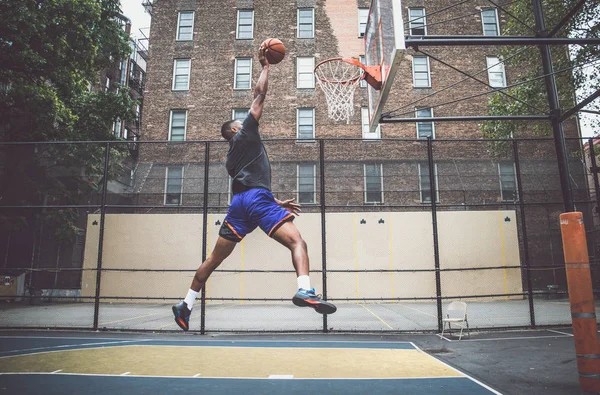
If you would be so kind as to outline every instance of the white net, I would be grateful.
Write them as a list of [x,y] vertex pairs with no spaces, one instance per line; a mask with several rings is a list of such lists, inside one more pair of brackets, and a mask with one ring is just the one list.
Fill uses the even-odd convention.
[[317,66],[315,70],[318,84],[325,93],[328,109],[328,114],[330,118],[336,121],[345,120],[348,124],[354,113],[354,92],[359,83],[362,73],[362,69],[356,65],[348,63],[341,59],[332,59]]

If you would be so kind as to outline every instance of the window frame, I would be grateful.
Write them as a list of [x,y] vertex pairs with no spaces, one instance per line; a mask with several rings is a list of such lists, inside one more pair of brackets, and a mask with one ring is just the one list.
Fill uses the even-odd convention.
[[[497,8],[490,7],[486,7],[481,10],[482,35],[485,36],[491,37],[492,36],[500,36],[501,34],[500,28],[499,17]],[[486,32],[484,20],[484,15],[483,15],[485,11],[491,11],[489,10],[493,10],[495,15],[495,19],[496,35],[487,35]]]
[[[364,200],[365,204],[384,204],[384,188],[383,177],[384,179],[383,172],[383,163],[364,163],[363,166],[364,193]],[[379,166],[380,174],[380,192],[379,190],[380,196],[380,201],[368,201],[368,192],[367,174],[366,169],[367,171],[367,166]]]
[[[296,119],[296,138],[298,142],[314,142],[315,140],[316,133],[315,116],[315,108],[313,107],[300,107],[296,108],[297,112]],[[312,112],[312,138],[301,138],[299,132],[300,134],[300,112],[303,110],[311,110]]]
[[[312,163],[304,163],[300,164],[297,164],[296,169],[296,176],[297,174],[296,181],[297,201],[299,204],[314,205],[318,203],[316,198],[317,194],[316,185],[316,164]],[[309,192],[300,191],[300,166],[305,166],[307,167],[312,166],[313,171],[312,184],[312,202],[305,202],[301,200],[301,193],[307,193]]]
[[[234,90],[251,90],[252,88],[252,73],[253,59],[250,57],[238,57],[240,58],[235,58],[234,67]],[[237,86],[239,81],[238,80],[238,63],[240,60],[249,61],[249,86],[246,88],[240,88]]]
[[[165,171],[165,175],[164,198],[164,206],[182,206],[183,204],[184,177],[185,166],[166,166]],[[167,202],[167,195],[169,194],[168,190],[169,172],[169,168],[181,168],[181,183],[179,195],[179,203],[176,204]]]
[[[179,11],[178,13],[178,17],[176,33],[176,41],[193,41],[195,20],[195,11]],[[191,22],[192,20],[191,29],[191,38],[187,39],[182,39],[180,30],[182,26],[181,25],[181,15],[185,13],[191,13],[192,15]]]
[[[250,108],[233,108],[232,111],[232,120],[239,120],[243,122],[250,110]],[[243,118],[236,118],[235,113],[236,115],[236,111],[246,111],[246,116]]]
[[[370,119],[369,112],[369,108],[365,106],[361,106],[361,126],[362,138],[365,140],[381,140],[381,127],[380,123],[377,127],[376,132],[373,133],[369,132],[370,125],[369,121]],[[366,122],[365,124],[365,113],[366,115]],[[364,130],[366,126],[367,130]]]
[[[366,79],[362,78],[362,77],[364,74],[364,70],[361,69],[361,75],[361,79],[359,83],[360,84],[360,88],[365,88],[367,87],[367,83]],[[366,59],[365,55],[359,55],[359,61],[364,65],[366,65]]]
[[[419,133],[419,124],[427,123],[431,123],[432,129],[432,133],[431,138],[435,140],[435,122],[433,121],[416,121],[416,137],[419,139],[427,139],[427,137],[421,137]],[[430,112],[430,116],[432,119],[434,115],[433,112],[433,108],[429,107],[425,108],[415,108],[415,116],[416,120],[422,118],[418,116],[419,111],[425,110],[429,110]]]
[[[432,87],[431,74],[429,56],[423,55],[419,55],[417,56],[413,55],[412,58],[412,69],[413,85],[413,89],[427,89]],[[415,61],[416,58],[426,58],[428,86],[416,86],[416,82]],[[419,74],[423,74],[423,72],[419,72]]]
[[[431,204],[433,201],[424,201],[423,196],[423,191],[424,191],[422,183],[422,166],[426,165],[428,168],[429,164],[428,163],[424,163],[418,162],[418,176],[419,188],[420,202],[423,204]],[[438,164],[434,162],[434,183],[436,191],[436,203],[440,203],[439,194],[439,183]],[[431,191],[429,188],[429,193],[431,197]],[[429,177],[429,174],[426,175]]]
[[[368,24],[369,15],[370,11],[370,8],[359,7],[358,10],[358,38],[364,38],[364,37],[366,33],[366,28]],[[366,18],[364,23],[365,29],[364,27],[364,32],[361,28],[361,11],[366,11]]]
[[[297,12],[297,38],[305,39],[309,39],[314,38],[315,34],[315,11],[314,7],[298,7]],[[300,12],[303,11],[307,11],[310,10],[311,12],[311,33],[309,37],[301,37],[300,34],[300,25],[301,27],[300,20]]]
[[423,35],[427,35],[427,27],[426,16],[427,16],[426,12],[425,7],[409,7],[407,12],[408,12],[409,31],[410,35],[416,35],[418,34],[413,34],[413,29],[418,28],[413,26],[414,22],[410,22],[412,21],[411,16],[410,14],[411,10],[422,10],[423,12],[423,16],[419,18],[422,22],[421,24],[423,27],[421,28],[425,31]]
[[[504,64],[499,56],[486,56],[486,62],[488,78],[488,84],[493,88],[507,88],[507,81],[506,70]],[[503,86],[498,86],[492,85],[492,81],[491,74],[494,73],[500,74],[500,71],[491,71],[495,68],[501,68],[501,72],[503,81]],[[497,59],[494,62],[490,62],[490,59]]]
[[[498,162],[497,165],[499,180],[500,192],[501,202],[515,202],[519,201],[518,188],[516,169],[516,164],[513,162]],[[515,188],[514,191],[514,199],[506,199],[503,192],[505,188],[503,188],[502,178],[503,174],[509,174],[507,173],[502,173],[501,168],[502,165],[508,165],[512,163],[512,167],[513,173],[512,171],[513,180]]]
[[[315,76],[314,72],[315,62],[315,56],[296,56],[296,89],[315,89]],[[305,71],[301,72],[300,69],[300,59],[309,59],[313,62],[310,68],[310,72]],[[312,77],[311,82],[311,86],[300,86],[300,75],[306,75],[310,73]]]
[[[188,110],[176,109],[171,109],[170,111],[169,124],[169,131],[168,138],[169,142],[173,142],[177,143],[186,141],[187,137],[187,130],[188,114]],[[185,115],[184,128],[183,139],[181,140],[173,140],[172,138],[173,124],[173,116],[175,112],[183,112]]]
[[[239,40],[250,40],[254,39],[254,34],[255,10],[253,9],[247,9],[243,8],[241,9],[237,9],[236,33],[236,39]],[[240,37],[240,14],[243,12],[250,12],[252,13],[251,24],[251,30],[250,37]]]
[[[191,74],[191,58],[175,58],[173,64],[172,87],[172,91],[189,91],[190,86]],[[187,83],[185,88],[182,88],[176,89],[176,77],[178,76],[177,71],[177,63],[180,61],[188,61]]]

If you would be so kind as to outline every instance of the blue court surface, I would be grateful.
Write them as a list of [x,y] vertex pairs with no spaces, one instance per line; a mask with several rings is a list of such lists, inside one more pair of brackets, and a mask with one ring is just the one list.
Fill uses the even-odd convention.
[[243,340],[182,339],[178,338],[108,337],[88,335],[64,337],[59,334],[22,336],[8,334],[0,337],[0,393],[15,394],[60,394],[73,393],[96,394],[200,393],[207,394],[366,394],[499,394],[494,390],[434,357],[422,351],[411,342],[388,341]]

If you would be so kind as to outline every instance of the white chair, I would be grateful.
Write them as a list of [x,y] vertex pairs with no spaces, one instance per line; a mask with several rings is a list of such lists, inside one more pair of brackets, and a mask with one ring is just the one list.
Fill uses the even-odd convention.
[[464,328],[466,327],[469,338],[470,338],[469,326],[467,318],[467,304],[463,302],[454,301],[449,304],[446,310],[447,316],[442,319],[443,323],[443,328],[441,336],[443,336],[446,325],[447,324],[451,332],[453,331],[451,326],[452,322],[461,328],[459,340],[461,340]]

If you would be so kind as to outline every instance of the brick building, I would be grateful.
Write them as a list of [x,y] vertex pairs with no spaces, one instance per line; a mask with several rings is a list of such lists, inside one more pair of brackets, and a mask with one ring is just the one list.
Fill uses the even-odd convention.
[[[253,99],[253,88],[260,72],[256,51],[263,40],[275,36],[284,42],[288,51],[283,62],[270,68],[269,90],[261,123],[263,139],[291,139],[265,142],[273,167],[273,192],[281,197],[295,196],[309,211],[320,203],[320,147],[317,139],[333,139],[324,142],[326,204],[329,211],[410,210],[429,210],[432,196],[426,137],[432,136],[436,198],[440,210],[492,210],[517,208],[520,191],[526,206],[530,265],[545,265],[562,262],[557,214],[563,210],[553,141],[519,142],[522,191],[517,190],[516,166],[511,142],[494,144],[482,139],[480,125],[474,122],[433,123],[421,122],[381,125],[377,133],[368,133],[367,91],[364,82],[356,91],[354,116],[348,124],[329,120],[324,95],[315,82],[312,68],[321,61],[338,56],[361,58],[364,54],[364,33],[370,4],[368,0],[300,0],[284,2],[269,0],[155,0],[146,2],[153,14],[149,43],[150,54],[144,98],[145,113],[141,136],[142,141],[170,141],[166,143],[141,144],[134,188],[137,204],[180,210],[202,206],[205,162],[209,165],[208,205],[213,210],[225,210],[229,200],[228,176],[223,165],[227,146],[225,141],[210,143],[209,158],[205,158],[205,143],[190,140],[220,140],[220,126],[225,120],[244,117]],[[389,109],[399,109],[418,117],[486,114],[488,97],[484,95],[450,105],[435,107],[454,98],[484,93],[491,88],[471,80],[426,98],[465,77],[419,52],[407,50],[388,100]],[[433,13],[449,5],[445,0],[406,0],[402,4],[406,35],[500,35],[507,16],[484,1],[471,1],[442,13]],[[428,53],[488,82],[494,88],[516,82],[518,71],[505,69],[499,62],[499,47],[441,47],[427,49]],[[577,200],[587,200],[587,188],[580,161],[575,158],[570,165]],[[563,282],[551,273],[539,272],[537,287]],[[568,137],[579,137],[576,123],[564,125]],[[533,136],[528,127],[523,126],[516,138]]]

